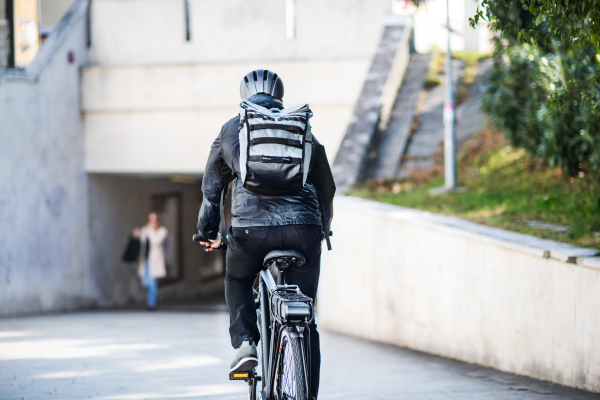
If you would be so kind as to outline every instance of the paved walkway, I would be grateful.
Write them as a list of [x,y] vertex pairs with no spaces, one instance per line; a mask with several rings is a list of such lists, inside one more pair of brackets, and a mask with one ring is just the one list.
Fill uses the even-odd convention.
[[[246,399],[246,385],[242,382],[228,382],[227,370],[232,353],[227,336],[228,316],[222,312],[169,312],[116,311],[112,312],[93,312],[0,319],[0,399],[195,399]],[[322,333],[323,359],[321,399],[529,399],[598,399],[598,395],[404,349],[365,341],[329,333]]]

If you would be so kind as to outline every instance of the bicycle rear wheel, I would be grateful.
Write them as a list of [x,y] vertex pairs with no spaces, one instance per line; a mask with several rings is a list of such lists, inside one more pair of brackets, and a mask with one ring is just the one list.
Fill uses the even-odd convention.
[[269,298],[267,293],[267,289],[264,282],[260,281],[259,284],[259,291],[258,295],[260,300],[260,306],[257,311],[258,322],[258,326],[260,330],[261,337],[259,345],[259,359],[261,366],[261,372],[262,376],[261,385],[261,390],[266,391],[269,368],[270,352],[270,339],[271,333],[270,328],[271,320],[270,315]]
[[302,339],[291,333],[288,328],[284,328],[281,338],[280,345],[281,349],[276,371],[274,392],[276,400],[308,400],[308,394],[307,381],[305,374],[305,368],[306,360],[304,360],[301,343]]
[[257,347],[258,353],[259,366],[261,373],[261,382],[260,389],[264,391],[266,386],[267,358],[266,354],[268,353],[266,350],[265,344],[263,324],[262,313],[259,308],[257,311],[257,319],[258,325],[261,330],[261,339]]
[[248,391],[249,389],[248,396],[248,400],[257,400],[257,383],[256,379],[253,379],[248,382]]

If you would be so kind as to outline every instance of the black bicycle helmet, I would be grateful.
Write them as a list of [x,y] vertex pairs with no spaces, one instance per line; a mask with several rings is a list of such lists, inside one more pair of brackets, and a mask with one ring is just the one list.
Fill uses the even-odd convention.
[[268,70],[258,69],[247,74],[242,80],[240,86],[240,94],[242,99],[247,99],[256,94],[265,93],[270,95],[278,99],[282,99],[284,94],[284,87],[282,81],[276,73]]

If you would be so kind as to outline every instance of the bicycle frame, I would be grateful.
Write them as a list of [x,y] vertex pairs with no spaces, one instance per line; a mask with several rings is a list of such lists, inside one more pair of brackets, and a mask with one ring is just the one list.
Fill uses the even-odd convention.
[[[260,392],[262,400],[272,399],[274,385],[279,365],[283,366],[282,355],[283,337],[287,336],[295,349],[294,353],[300,352],[302,365],[296,365],[296,369],[300,368],[297,375],[304,375],[303,380],[305,384],[305,395],[310,392],[310,331],[308,327],[314,320],[314,309],[313,300],[301,293],[297,285],[285,285],[285,269],[293,262],[300,261],[304,264],[304,256],[295,250],[293,250],[284,255],[276,255],[271,264],[279,267],[278,284],[276,284],[269,269],[265,267],[259,274],[259,288],[258,292],[261,316],[261,324],[259,328],[261,336],[260,345],[262,349],[262,360],[264,376],[258,376],[255,370],[237,373],[230,373],[230,380],[245,380],[249,385],[249,399],[256,400],[256,387],[258,381],[262,381],[264,390]],[[198,234],[194,234],[193,241],[200,242],[206,241]],[[227,245],[222,241],[218,249],[225,250]]]

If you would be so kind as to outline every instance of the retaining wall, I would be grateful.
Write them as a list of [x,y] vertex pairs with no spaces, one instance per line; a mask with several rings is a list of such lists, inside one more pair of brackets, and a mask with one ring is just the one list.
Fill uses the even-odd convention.
[[[88,182],[84,169],[84,153],[80,99],[80,66],[87,62],[86,33],[86,20],[87,0],[77,0],[44,44],[33,63],[25,69],[0,69],[0,315],[21,312],[33,312],[92,306],[95,302],[97,291],[89,267],[88,210],[87,196]],[[69,51],[73,58],[69,61]]]
[[581,249],[551,241],[480,225],[459,219],[350,197],[340,197],[335,200],[333,251],[324,253],[318,305],[320,325],[326,329],[364,338],[402,346],[592,391],[600,391],[600,257],[593,257],[595,250]]

